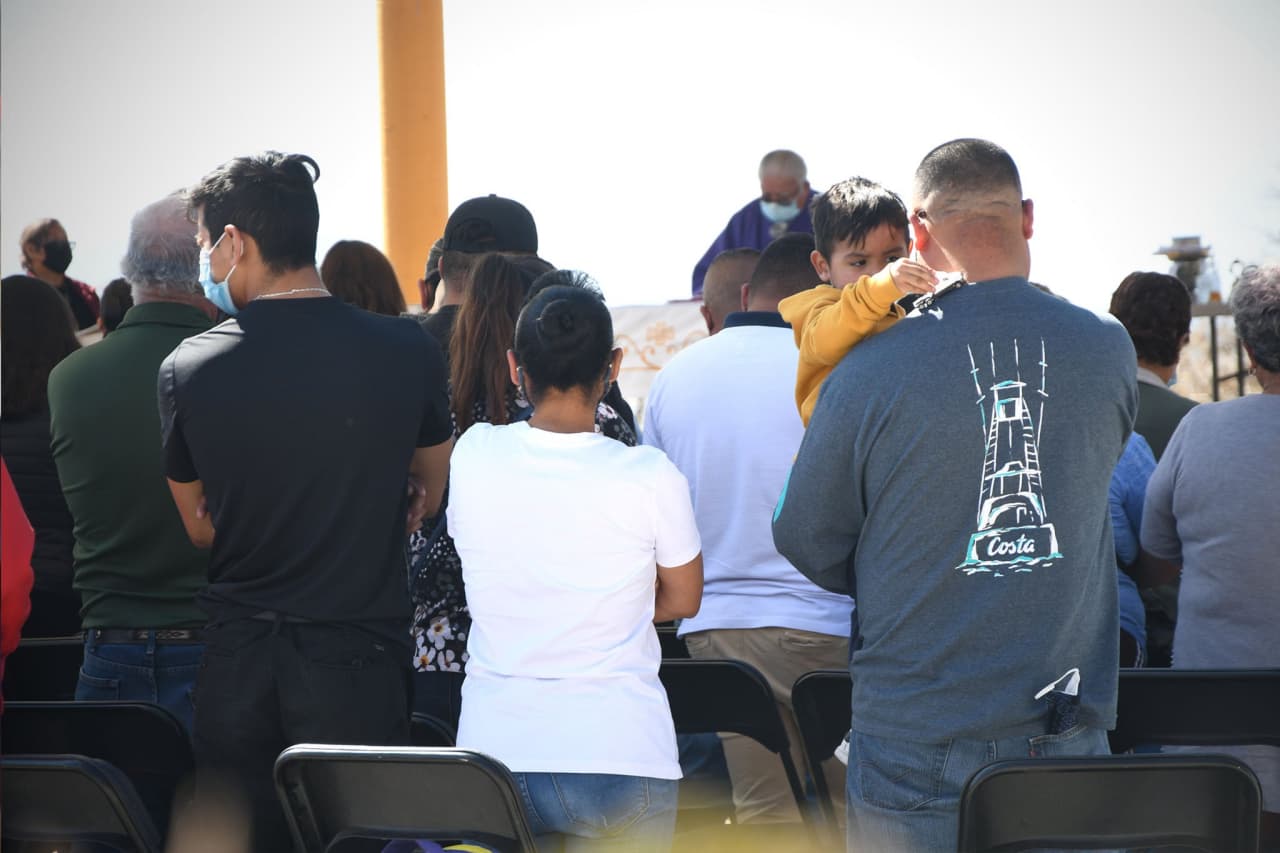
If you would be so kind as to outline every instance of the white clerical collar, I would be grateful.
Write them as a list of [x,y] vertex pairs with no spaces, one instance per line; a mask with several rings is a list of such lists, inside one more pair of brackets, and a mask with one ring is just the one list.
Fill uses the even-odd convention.
[[1149,369],[1138,365],[1136,373],[1137,381],[1164,388],[1167,387],[1167,382],[1158,375]]

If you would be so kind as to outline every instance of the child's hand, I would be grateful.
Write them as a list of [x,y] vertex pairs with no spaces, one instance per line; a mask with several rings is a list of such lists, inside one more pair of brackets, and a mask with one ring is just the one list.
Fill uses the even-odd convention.
[[890,265],[887,270],[898,290],[905,295],[913,293],[932,293],[935,289],[937,278],[936,274],[929,266],[909,258],[901,258]]

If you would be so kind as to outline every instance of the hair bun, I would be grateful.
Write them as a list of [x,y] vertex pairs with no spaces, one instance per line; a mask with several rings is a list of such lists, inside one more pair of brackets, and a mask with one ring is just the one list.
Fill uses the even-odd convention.
[[536,326],[540,339],[550,349],[560,351],[573,349],[581,345],[590,332],[580,315],[580,307],[567,299],[556,299],[547,304],[537,319]]

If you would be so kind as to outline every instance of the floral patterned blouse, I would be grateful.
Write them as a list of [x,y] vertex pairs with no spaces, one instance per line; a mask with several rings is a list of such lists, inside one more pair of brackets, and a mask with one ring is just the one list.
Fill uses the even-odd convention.
[[[408,549],[412,578],[412,594],[415,607],[411,632],[414,643],[414,670],[464,672],[467,659],[466,644],[471,622],[463,585],[461,564],[452,539],[446,532],[443,507],[439,514],[427,520],[409,536]],[[596,417],[597,431],[628,446],[637,445],[637,435],[628,422],[611,406],[603,402],[598,405]],[[513,422],[527,418],[530,410],[519,395],[513,394],[508,401],[508,421]],[[475,422],[489,421],[482,402],[478,402],[473,412]],[[460,436],[455,421],[454,438]]]

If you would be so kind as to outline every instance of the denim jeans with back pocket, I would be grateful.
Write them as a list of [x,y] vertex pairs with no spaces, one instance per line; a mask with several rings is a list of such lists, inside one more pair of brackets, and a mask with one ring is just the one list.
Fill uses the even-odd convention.
[[148,640],[126,643],[99,643],[93,629],[87,629],[84,644],[84,657],[75,695],[76,700],[133,700],[149,702],[160,705],[177,717],[189,734],[192,730],[194,689],[204,648],[202,643],[173,643],[156,640],[153,633]]
[[848,849],[862,851],[954,851],[957,845],[959,801],[965,783],[976,771],[995,761],[1019,758],[1085,756],[1111,754],[1105,730],[1080,724],[1058,734],[990,740],[956,739],[930,743],[875,737],[853,730],[850,742],[850,758],[847,775]]
[[671,846],[676,817],[678,781],[625,775],[585,773],[540,773],[516,772],[515,776],[539,851],[577,850],[606,851],[668,851]]

